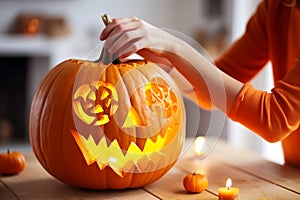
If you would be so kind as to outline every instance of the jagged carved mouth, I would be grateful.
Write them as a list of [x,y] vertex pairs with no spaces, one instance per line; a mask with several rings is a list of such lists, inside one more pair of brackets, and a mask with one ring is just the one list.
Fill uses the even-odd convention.
[[[172,143],[170,143],[166,146],[165,142],[171,139],[166,138],[159,135],[155,141],[151,141],[153,140],[147,137],[143,150],[142,150],[133,142],[131,142],[128,148],[125,152],[121,149],[119,144],[117,140],[114,140],[108,145],[104,136],[97,145],[92,136],[90,135],[87,139],[78,133],[77,131],[71,130],[71,132],[85,159],[87,165],[91,165],[96,162],[100,170],[102,170],[106,167],[110,167],[115,173],[122,177],[126,172],[134,173],[138,173],[154,171],[161,168],[166,167],[169,161],[174,159],[176,155],[172,151],[173,147],[171,147]],[[166,132],[165,136],[172,135]],[[174,127],[177,129],[179,127]],[[175,130],[170,130],[171,132]]]
[[[178,153],[174,153],[174,148],[178,148],[178,131],[182,131],[181,122],[182,116],[178,98],[175,93],[163,79],[160,78],[150,81],[143,86],[138,88],[129,99],[130,103],[122,101],[117,87],[111,83],[100,80],[80,85],[74,93],[73,98],[73,111],[79,125],[75,128],[78,130],[70,130],[88,165],[97,164],[100,170],[109,167],[117,174],[122,177],[126,172],[137,173],[154,171],[168,165],[172,161],[178,157]],[[113,130],[107,131],[107,127],[113,127]]]

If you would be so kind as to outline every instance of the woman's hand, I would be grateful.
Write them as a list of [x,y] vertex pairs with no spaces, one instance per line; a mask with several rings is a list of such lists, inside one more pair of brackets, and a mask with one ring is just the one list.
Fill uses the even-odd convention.
[[146,22],[135,17],[130,18],[120,18],[112,19],[111,23],[107,25],[100,35],[100,40],[105,40],[104,48],[107,48],[110,54],[118,53],[120,58],[124,58],[129,56],[135,53],[150,61],[160,64],[169,65],[170,67],[171,63],[163,56],[163,52],[168,51],[172,51],[174,44],[178,39],[174,37],[166,32],[158,28],[153,26]]

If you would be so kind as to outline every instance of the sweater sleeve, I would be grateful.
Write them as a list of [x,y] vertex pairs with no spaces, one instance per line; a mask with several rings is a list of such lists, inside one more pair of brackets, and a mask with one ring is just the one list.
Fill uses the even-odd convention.
[[263,1],[258,7],[256,11],[247,23],[246,30],[242,37],[236,41],[219,57],[215,59],[216,66],[224,72],[228,74],[232,77],[244,83],[250,81],[265,65],[269,61],[268,48],[268,43],[266,29],[268,17],[268,1]]
[[270,93],[254,89],[250,83],[246,83],[235,102],[233,107],[228,115],[231,119],[244,125],[255,132],[269,142],[276,142],[282,140],[299,127],[300,119],[300,80],[299,76],[300,72],[300,59],[297,59],[295,66],[289,72],[284,78],[285,79],[276,82],[274,87]]

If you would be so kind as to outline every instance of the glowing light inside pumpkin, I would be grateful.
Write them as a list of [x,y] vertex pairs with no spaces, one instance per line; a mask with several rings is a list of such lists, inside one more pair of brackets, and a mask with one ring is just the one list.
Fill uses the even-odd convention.
[[[145,90],[146,98],[146,102],[152,109],[156,114],[156,115],[164,118],[168,118],[170,117],[176,112],[178,105],[176,96],[172,89],[164,85],[159,84],[155,83],[148,83],[146,86]],[[160,108],[162,107],[163,109]]]

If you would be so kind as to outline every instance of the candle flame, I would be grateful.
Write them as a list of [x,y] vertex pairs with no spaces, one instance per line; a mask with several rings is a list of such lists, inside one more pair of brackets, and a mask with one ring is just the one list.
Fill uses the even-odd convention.
[[201,156],[203,153],[204,146],[205,142],[205,137],[201,136],[200,136],[196,138],[194,147],[194,151],[197,156]]
[[229,177],[226,182],[226,187],[229,189],[232,185],[232,181]]

